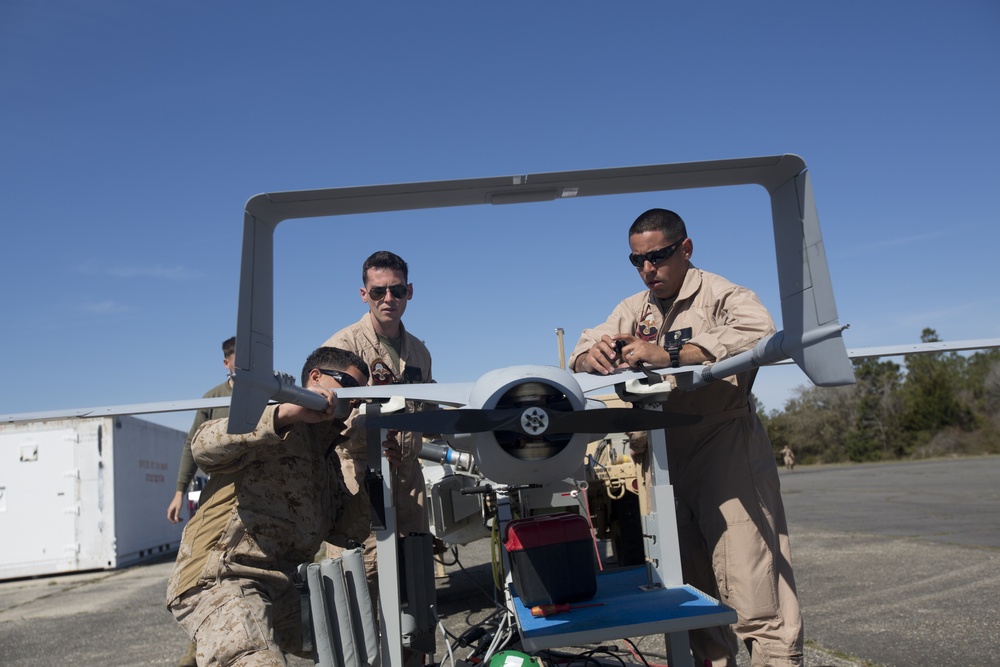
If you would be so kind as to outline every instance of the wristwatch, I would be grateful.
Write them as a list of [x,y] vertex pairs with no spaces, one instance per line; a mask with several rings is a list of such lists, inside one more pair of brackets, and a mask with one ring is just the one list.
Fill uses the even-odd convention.
[[664,349],[668,352],[672,368],[679,368],[680,364],[680,351],[684,344],[692,339],[692,327],[688,327],[667,332],[665,338]]
[[683,342],[671,340],[664,346],[669,355],[670,359],[670,364],[672,368],[677,368],[680,366],[679,359],[680,352]]

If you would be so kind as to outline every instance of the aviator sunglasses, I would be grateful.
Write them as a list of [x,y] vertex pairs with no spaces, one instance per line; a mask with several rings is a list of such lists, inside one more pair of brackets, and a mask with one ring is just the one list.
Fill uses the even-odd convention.
[[369,297],[376,301],[380,301],[384,298],[387,291],[391,292],[392,296],[397,299],[403,299],[407,294],[407,285],[400,284],[389,286],[380,286],[368,288],[367,293]]
[[335,379],[340,384],[342,388],[354,388],[360,386],[356,379],[348,373],[341,371],[322,369],[317,369],[321,374],[329,376]]
[[666,247],[643,254],[629,253],[629,259],[630,263],[637,268],[641,268],[647,260],[651,265],[655,266],[669,259],[680,247],[687,238],[682,239]]

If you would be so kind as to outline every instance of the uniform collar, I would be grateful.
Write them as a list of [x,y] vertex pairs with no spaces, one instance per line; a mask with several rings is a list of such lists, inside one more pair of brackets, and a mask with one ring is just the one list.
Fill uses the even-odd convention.
[[667,299],[665,300],[655,297],[650,289],[647,293],[647,299],[650,304],[664,312],[669,309],[662,308],[663,304],[669,302],[674,303],[688,299],[694,296],[700,288],[702,283],[702,276],[700,271],[694,265],[689,263],[689,266],[685,274],[681,287],[673,300]]
[[[362,320],[365,335],[374,346],[380,346],[379,336],[374,327],[373,321],[374,317],[369,310],[363,317]],[[405,327],[401,320],[400,325],[400,354],[406,345],[406,340],[407,336]]]

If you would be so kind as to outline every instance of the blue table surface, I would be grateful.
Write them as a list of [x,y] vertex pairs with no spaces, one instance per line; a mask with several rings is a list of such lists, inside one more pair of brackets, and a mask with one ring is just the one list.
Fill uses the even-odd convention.
[[525,638],[583,632],[615,626],[636,626],[731,612],[730,608],[693,587],[685,585],[647,590],[640,588],[648,583],[645,566],[640,566],[597,574],[597,592],[591,600],[582,601],[569,605],[600,605],[576,608],[568,612],[546,617],[534,617],[515,594],[513,599],[522,634]]

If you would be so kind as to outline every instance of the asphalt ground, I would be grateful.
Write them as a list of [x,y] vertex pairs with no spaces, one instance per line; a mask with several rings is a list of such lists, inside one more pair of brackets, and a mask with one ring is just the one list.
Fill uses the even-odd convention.
[[[1000,457],[925,462],[804,467],[782,472],[782,486],[790,527],[794,563],[805,623],[807,666],[971,666],[1000,664],[1000,471]],[[0,664],[11,667],[46,665],[173,665],[186,647],[186,636],[165,609],[163,596],[173,559],[166,559],[120,570],[83,573],[0,582]],[[437,581],[438,611],[446,628],[455,635],[486,618],[493,608],[488,543],[481,541],[460,549],[458,564],[451,561]],[[662,637],[631,638],[652,667],[665,664]],[[291,666],[311,665],[311,661],[291,658]],[[437,659],[447,659],[439,636]],[[740,665],[749,665],[748,655],[741,653]],[[566,652],[578,653],[584,649],[567,647]],[[624,652],[626,662],[639,662]],[[625,652],[627,644],[615,642]]]

